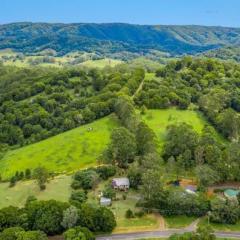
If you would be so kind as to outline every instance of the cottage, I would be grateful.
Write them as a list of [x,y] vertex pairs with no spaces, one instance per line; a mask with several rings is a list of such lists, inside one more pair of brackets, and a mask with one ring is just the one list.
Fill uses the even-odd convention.
[[103,206],[110,206],[112,202],[110,198],[101,197],[100,200],[100,205]]
[[112,187],[115,189],[127,191],[129,189],[130,185],[129,179],[127,178],[114,178],[112,181]]

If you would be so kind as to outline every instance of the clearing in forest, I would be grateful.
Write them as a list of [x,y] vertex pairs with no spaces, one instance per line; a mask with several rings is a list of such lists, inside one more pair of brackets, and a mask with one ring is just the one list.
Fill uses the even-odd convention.
[[[160,150],[162,146],[163,145],[166,134],[167,127],[170,125],[174,124],[183,123],[183,122],[188,124],[192,126],[194,130],[198,133],[201,133],[202,129],[203,129],[204,125],[209,124],[200,113],[196,111],[186,110],[179,110],[175,108],[169,108],[171,109],[155,110],[148,110],[145,115],[142,116],[143,119],[148,125],[155,133],[159,142]],[[220,137],[216,132],[216,136]]]

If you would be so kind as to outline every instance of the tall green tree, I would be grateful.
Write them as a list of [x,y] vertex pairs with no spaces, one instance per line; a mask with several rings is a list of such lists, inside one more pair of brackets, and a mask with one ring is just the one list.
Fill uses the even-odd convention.
[[120,167],[126,168],[129,165],[127,164],[133,162],[136,152],[136,145],[135,136],[129,131],[125,128],[122,127],[114,129],[111,135],[111,142],[109,146],[109,151],[111,160],[117,164]]

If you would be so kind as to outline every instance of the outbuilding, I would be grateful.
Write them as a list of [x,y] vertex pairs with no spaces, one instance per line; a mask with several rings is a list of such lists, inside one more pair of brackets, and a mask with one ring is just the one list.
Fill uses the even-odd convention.
[[101,197],[100,200],[100,205],[103,206],[110,206],[112,202],[110,198]]
[[189,185],[185,187],[185,191],[190,194],[196,194],[197,188],[198,187],[191,185]]

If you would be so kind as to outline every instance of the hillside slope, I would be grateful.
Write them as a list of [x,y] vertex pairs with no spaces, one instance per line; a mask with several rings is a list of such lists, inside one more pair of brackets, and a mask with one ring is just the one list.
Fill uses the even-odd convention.
[[43,166],[51,171],[56,172],[73,171],[78,169],[95,165],[99,156],[108,144],[110,136],[112,130],[117,124],[116,120],[111,116],[101,119],[66,132],[34,144],[11,151],[8,152],[0,161],[0,173],[3,178],[9,177],[15,174],[16,171],[23,171],[27,168],[33,169],[39,166]]
[[91,52],[97,51],[101,54],[108,53],[115,53],[125,51],[142,53],[151,50],[156,50],[168,52],[174,55],[187,53],[189,54],[196,53],[226,45],[240,45],[240,29],[236,28],[213,27],[193,26],[156,26],[136,25],[116,23],[108,24],[86,24],[82,23],[76,24],[59,24],[37,23],[11,23],[13,24],[0,25],[0,49],[10,48],[27,53],[31,53],[43,50],[49,48],[56,50],[60,55],[68,52],[77,50]]
[[223,48],[211,50],[203,53],[199,56],[205,56],[211,58],[215,58],[225,60],[227,61],[232,60],[239,62],[240,62],[240,48],[238,47],[223,47]]

